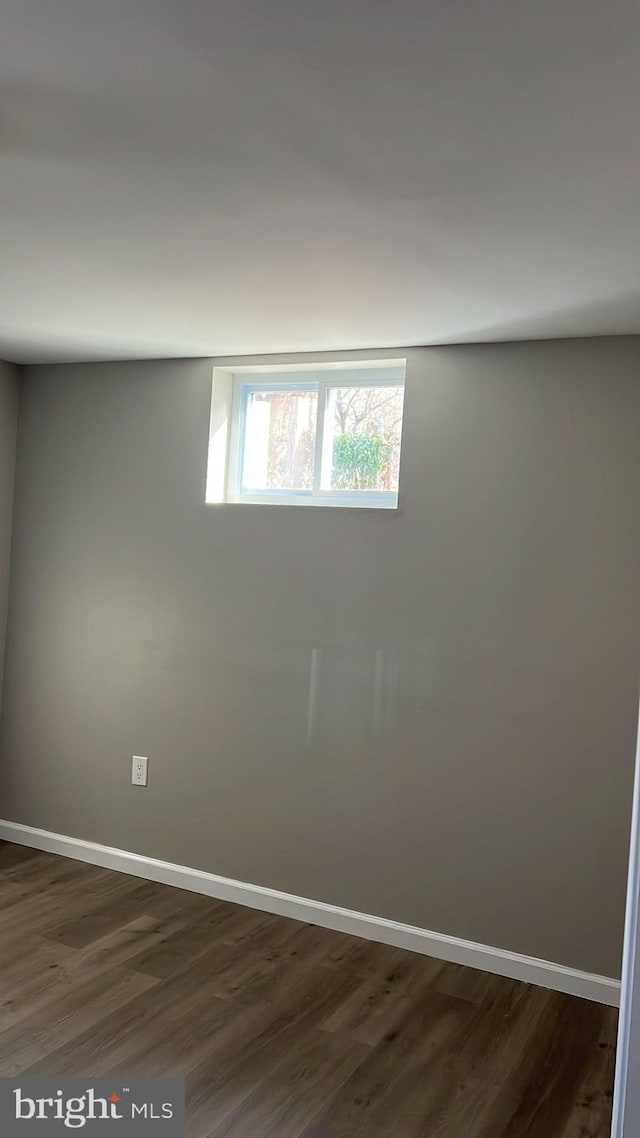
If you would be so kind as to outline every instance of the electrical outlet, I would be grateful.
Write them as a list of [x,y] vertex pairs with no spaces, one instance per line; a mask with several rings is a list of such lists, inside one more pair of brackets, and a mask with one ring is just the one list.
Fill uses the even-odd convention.
[[132,784],[138,786],[147,786],[148,780],[148,758],[140,756],[132,756]]

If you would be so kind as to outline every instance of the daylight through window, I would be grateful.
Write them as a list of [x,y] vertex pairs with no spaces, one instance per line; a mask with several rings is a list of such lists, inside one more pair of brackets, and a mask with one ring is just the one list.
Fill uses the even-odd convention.
[[397,507],[404,392],[404,364],[391,367],[371,366],[340,370],[234,376],[231,446],[227,500],[241,502],[388,508]]

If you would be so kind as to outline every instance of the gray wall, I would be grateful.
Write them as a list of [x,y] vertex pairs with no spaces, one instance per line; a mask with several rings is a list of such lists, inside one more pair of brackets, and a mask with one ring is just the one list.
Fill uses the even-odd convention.
[[[20,424],[12,596],[8,641],[2,789],[4,817],[613,976],[619,976],[640,656],[640,339],[625,338],[412,350],[409,354],[399,514],[273,507],[203,505],[212,364],[196,360],[26,369]],[[145,791],[129,786],[132,753],[150,756],[150,785]],[[308,716],[312,650],[319,665],[314,715]]]
[[18,409],[18,370],[14,365],[0,360],[0,717],[2,713],[3,695],[3,670],[5,651],[5,636],[8,600],[12,526],[16,442]]

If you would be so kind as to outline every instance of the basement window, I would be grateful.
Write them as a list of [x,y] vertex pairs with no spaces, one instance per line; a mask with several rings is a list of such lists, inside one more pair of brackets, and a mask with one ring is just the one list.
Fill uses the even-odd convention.
[[[385,360],[308,368],[232,369],[218,380],[231,403],[225,497],[215,493],[212,465],[220,472],[219,430],[214,429],[213,407],[207,500],[241,503],[397,509],[405,374],[405,360]],[[217,380],[214,374],[214,405]]]

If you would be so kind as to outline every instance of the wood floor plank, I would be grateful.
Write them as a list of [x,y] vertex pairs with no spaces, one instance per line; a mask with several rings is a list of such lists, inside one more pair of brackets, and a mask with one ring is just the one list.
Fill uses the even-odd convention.
[[399,985],[391,983],[386,979],[375,978],[363,982],[348,1000],[321,1024],[321,1028],[328,1032],[347,1036],[352,1040],[373,1046],[381,1041],[409,1011],[412,1005],[412,1000]]
[[184,1075],[187,1080],[187,1138],[609,1138],[617,1016],[612,1009],[420,955],[41,852],[0,842],[0,1074],[101,1075]]
[[440,1078],[443,1065],[445,1069],[450,1048],[472,1015],[470,1005],[446,995],[433,991],[411,1008],[404,1020],[385,1036],[313,1123],[303,1131],[304,1138],[360,1138],[383,1138],[398,1121],[397,1104],[404,1105],[406,1088],[430,1087]]
[[88,1027],[97,1023],[114,1008],[126,1003],[142,991],[156,983],[152,978],[114,968],[106,984],[103,976],[94,977],[61,996],[57,995],[35,1014],[0,1033],[0,1066],[4,1075],[18,1075],[26,1068],[45,1058],[55,1045],[73,1038]]
[[510,1076],[478,1134],[478,1138],[544,1138],[554,1128],[561,1136],[580,1099],[581,1086],[592,1062],[606,1063],[606,1057],[598,1047],[604,1022],[612,1019],[608,1009],[588,1001],[575,1002],[573,998],[556,993],[549,993],[542,1015],[532,1027],[526,1048],[522,1051],[516,1068]]
[[157,944],[184,921],[184,916],[166,920],[143,915],[122,928],[117,928],[76,952],[62,942],[42,940],[35,945],[33,953],[4,970],[0,978],[0,1023],[4,1030],[37,1013],[39,1008],[46,1009],[47,1004],[56,996],[82,982],[87,976],[96,977],[103,973],[111,973],[116,966],[130,963],[141,951]]
[[28,861],[40,856],[39,851],[26,846],[17,845],[3,841],[0,844],[0,873],[4,874],[9,870]]
[[597,1041],[588,1049],[583,1077],[575,1095],[562,1138],[598,1138],[607,1132],[610,1125],[615,1069],[617,1026],[615,1019],[605,1011],[601,1018],[601,1028]]
[[55,940],[72,948],[81,948],[111,931],[124,926],[139,916],[146,915],[153,911],[153,903],[160,900],[164,895],[163,887],[151,881],[136,885],[117,901],[112,899],[51,931],[47,935],[50,940]]
[[[448,963],[442,970],[436,981],[437,990],[449,995],[478,1004],[485,1002],[491,998],[491,993],[495,988],[496,977],[489,973],[465,966]],[[499,983],[500,987],[510,983],[517,983],[500,978]]]
[[[62,857],[46,852],[38,852],[35,857],[23,858],[3,872],[6,879],[19,884],[25,897],[30,892],[37,893],[45,887],[49,888],[57,883],[68,880],[77,883],[84,880],[109,880],[110,872],[102,868],[82,863],[70,858]],[[119,886],[123,888],[130,879],[124,874]]]
[[116,1074],[144,1076],[189,1076],[192,1070],[205,1061],[210,1062],[215,1055],[221,1055],[238,1041],[250,1038],[257,1015],[257,1009],[250,1007],[239,1009],[228,1001],[222,1000],[205,993],[197,1008],[187,1014],[167,1020],[162,1016],[161,1029],[143,1039],[138,1035],[135,1047],[127,1056],[125,1069],[121,1061],[106,1066],[101,1072],[106,1075]]
[[[366,979],[375,976],[401,968],[409,954],[400,949],[373,941],[352,937],[342,937],[337,946],[329,953],[326,961],[327,965],[337,967]],[[414,961],[421,961],[421,957],[414,957]]]
[[[110,1072],[115,1064],[118,1068],[136,1054],[141,1045],[146,1049],[173,1024],[186,1016],[192,1020],[194,1032],[200,1016],[206,1016],[209,1001],[219,1001],[220,974],[224,967],[219,955],[225,952],[229,966],[235,961],[236,954],[230,946],[214,945],[206,955],[186,969],[163,982],[137,973],[145,983],[141,993],[100,1020],[66,1043],[53,1047],[43,1061],[40,1069],[47,1074],[71,1074],[85,1064],[93,1075]],[[176,1062],[181,1058],[176,1054]]]
[[[44,936],[77,916],[79,907],[81,913],[86,914],[106,903],[123,897],[135,887],[137,879],[94,867],[84,866],[61,857],[64,866],[56,873],[54,867],[47,865],[29,886],[15,887],[2,910],[3,928],[0,959],[16,945],[24,944],[24,938],[33,934]],[[79,867],[77,874],[70,869],[70,865]],[[20,897],[20,887],[25,891]]]
[[[182,969],[187,964],[208,951],[211,946],[220,940],[218,933],[220,923],[217,910],[213,910],[210,914],[177,930],[169,936],[161,939],[160,943],[131,960],[131,967],[136,970],[161,979],[166,979]],[[245,914],[237,913],[233,915],[236,922]],[[226,911],[222,908],[222,920],[227,917]]]
[[368,1053],[368,1048],[351,1040],[329,1035],[312,1029],[300,1038],[294,1050],[287,1052],[284,1059],[276,1067],[271,1078],[266,1078],[255,1087],[226,1118],[217,1122],[209,1132],[209,1138],[244,1138],[248,1135],[259,1135],[263,1138],[297,1138],[360,1064]]
[[487,999],[477,1006],[473,1000],[465,1000],[471,1013],[453,1047],[447,1063],[440,1066],[439,1079],[432,1084],[407,1079],[399,1084],[396,1107],[399,1113],[416,1120],[415,1124],[407,1127],[407,1133],[413,1138],[452,1138],[460,1133],[475,1138],[485,1130],[485,1118],[491,1112],[505,1082],[510,1079],[512,1070],[519,1060],[547,1006],[549,993],[542,989],[533,989],[527,985],[492,977],[493,985],[486,990]]
[[101,970],[119,964],[125,964],[131,968],[133,959],[148,951],[179,930],[189,921],[189,914],[171,904],[164,912],[155,907],[152,915],[146,914],[136,918],[125,925],[117,928],[92,941],[81,950],[73,952],[65,958],[65,964],[77,971]]
[[266,1007],[256,1019],[251,1036],[229,1047],[225,1053],[206,1060],[191,1073],[189,1092],[189,1113],[194,1125],[202,1129],[214,1105],[217,1118],[226,1117],[251,1093],[255,1086],[271,1076],[288,1052],[295,1053],[302,1035],[325,1019],[346,998],[353,992],[357,984],[357,977],[334,973],[320,965],[306,973],[292,986],[280,1004]]

